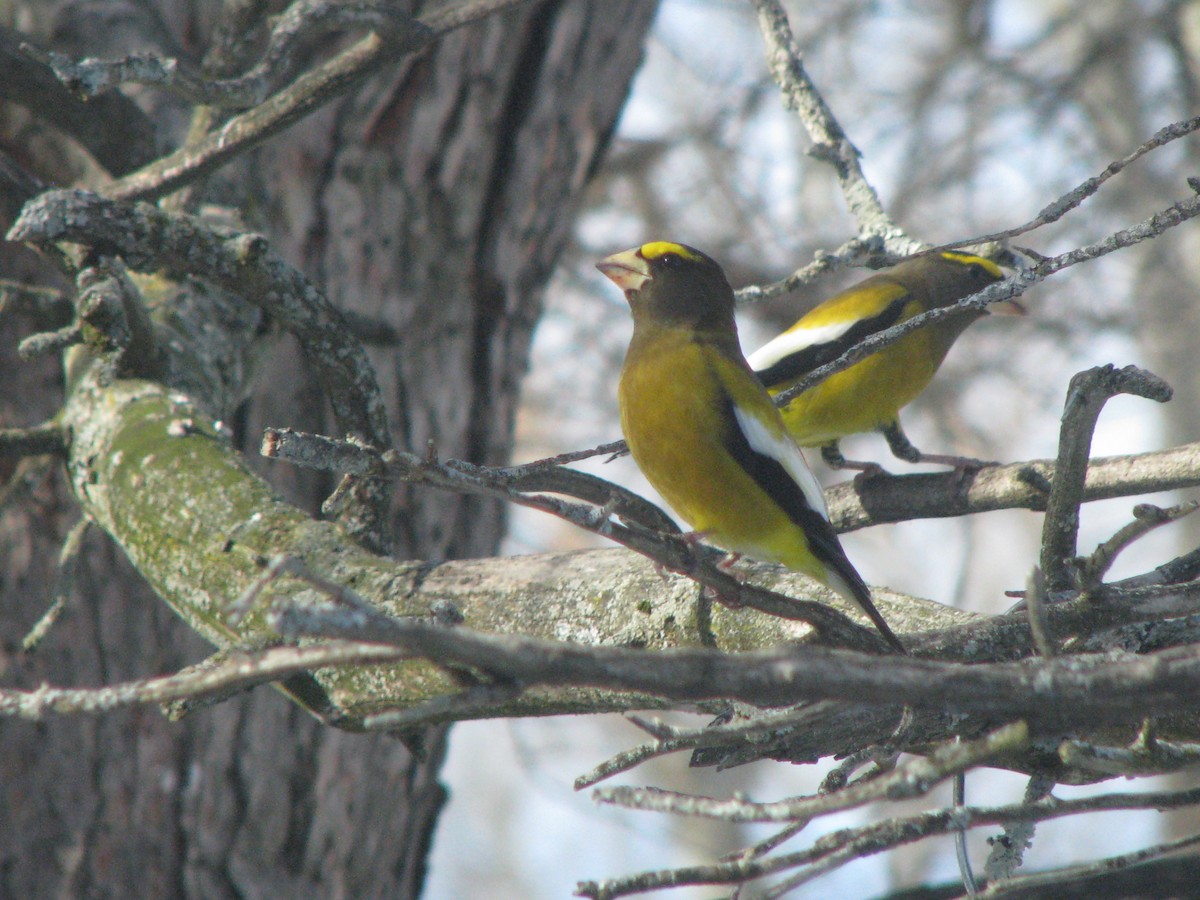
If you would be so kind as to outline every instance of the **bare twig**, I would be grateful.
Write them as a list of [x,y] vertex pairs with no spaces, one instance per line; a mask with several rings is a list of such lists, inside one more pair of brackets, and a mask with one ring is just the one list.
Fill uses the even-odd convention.
[[1151,151],[1200,130],[1200,116],[1191,119],[1173,123],[1161,129],[1145,142],[1128,155],[1111,163],[1098,175],[1090,178],[1046,206],[1031,220],[1021,225],[991,234],[973,238],[944,246],[950,248],[985,242],[1002,242],[1054,222],[1095,194],[1104,183],[1135,161]]
[[735,290],[736,302],[749,304],[785,295],[825,274],[864,264],[886,254],[882,239],[877,237],[860,238],[856,236],[833,252],[820,252],[812,262],[798,268],[785,278],[767,285],[749,285]]
[[1099,585],[1105,575],[1120,553],[1137,540],[1164,525],[1169,524],[1194,512],[1200,507],[1200,501],[1192,501],[1164,509],[1151,504],[1139,504],[1134,507],[1134,520],[1121,528],[1110,538],[1098,546],[1090,557],[1078,561],[1077,569],[1082,589],[1089,590]]
[[65,610],[68,599],[74,588],[83,541],[92,523],[90,519],[83,517],[70,529],[60,552],[57,571],[51,594],[51,603],[47,610],[34,625],[21,641],[21,650],[26,653],[33,653]]
[[616,754],[589,772],[577,777],[573,786],[575,790],[581,790],[620,773],[634,768],[649,759],[691,748],[696,745],[693,740],[683,739],[660,739],[642,744]]
[[851,142],[806,72],[785,11],[777,0],[753,0],[767,49],[767,63],[780,89],[785,106],[797,114],[815,144],[811,154],[833,166],[850,210],[858,224],[860,238],[875,236],[882,238],[888,249],[900,253],[911,252],[918,242],[905,239],[903,232],[885,211],[877,194],[866,178],[859,163],[860,153]]
[[1144,726],[1135,741],[1128,746],[1122,747],[1102,746],[1094,742],[1072,739],[1063,741],[1058,748],[1058,756],[1066,765],[1103,776],[1130,777],[1168,773],[1196,765],[1200,760],[1200,744],[1165,740],[1147,735],[1147,730]]
[[[1148,152],[1194,132],[1200,127],[1200,116],[1164,127],[1125,158],[1113,162],[1099,175],[1085,181],[1049,204],[1033,219],[1021,225],[991,234],[968,238],[934,248],[940,250],[999,243],[1056,221],[1097,191],[1110,178]],[[787,294],[825,273],[875,260],[889,255],[883,239],[861,234],[831,253],[821,253],[810,263],[799,268],[782,280],[766,285],[750,285],[735,291],[739,302],[751,303]],[[914,241],[901,252],[895,254],[897,260],[923,246]],[[805,90],[814,90],[809,83]]]
[[44,686],[32,691],[0,689],[0,715],[40,720],[53,713],[62,714],[75,713],[98,714],[122,707],[197,697],[217,692],[279,680],[289,675],[322,667],[373,664],[395,661],[401,654],[389,647],[341,642],[332,642],[319,645],[302,647],[279,647],[251,654],[232,655],[220,666],[93,689],[63,689]]
[[466,24],[529,0],[486,0],[482,2],[450,4],[434,12],[415,25],[402,27],[399,32],[373,32],[315,69],[298,77],[291,85],[250,110],[232,118],[211,134],[102,188],[102,194],[113,199],[155,199],[174,192],[219,168],[256,144],[284,130],[321,106],[353,89],[384,66],[421,48],[436,36],[440,36]]
[[[590,450],[567,454],[523,465],[502,467],[477,467],[459,460],[447,460],[444,468],[486,479],[489,484],[506,489],[505,499],[520,501],[517,495],[535,491],[546,491],[578,498],[654,530],[678,534],[679,529],[672,519],[652,503],[622,487],[589,474],[565,468],[557,462],[584,458],[604,452],[611,444]],[[285,429],[270,428],[265,431],[260,453],[267,458],[284,460],[307,467],[341,474],[380,475],[388,468],[383,457],[363,444]],[[596,518],[594,511],[562,506],[559,511],[571,513],[567,520],[590,530]]]
[[1157,376],[1132,366],[1119,370],[1109,365],[1077,374],[1071,381],[1063,413],[1058,455],[1042,533],[1041,568],[1045,575],[1047,589],[1052,592],[1067,590],[1073,585],[1068,563],[1076,556],[1076,541],[1092,436],[1100,411],[1110,398],[1123,392],[1164,402],[1170,399],[1171,388]]
[[259,63],[240,77],[226,80],[206,78],[178,60],[150,54],[135,54],[119,60],[86,59],[78,62],[55,52],[42,50],[27,44],[21,47],[27,54],[53,69],[60,82],[83,99],[92,99],[125,83],[159,86],[193,103],[241,110],[262,103],[275,88],[295,72],[297,51],[302,44],[310,44],[324,34],[352,29],[368,29],[381,35],[387,43],[404,49],[419,45],[432,37],[432,31],[393,4],[379,0],[342,0],[333,4],[327,0],[298,0],[274,21],[268,44]]
[[1124,869],[1166,856],[1200,843],[1200,833],[1190,835],[1127,854],[1123,854],[1073,866],[1064,867],[1040,873],[1010,878],[991,885],[981,893],[980,897],[1027,896],[1029,891],[1076,883],[1086,878]]
[[812,370],[790,387],[775,396],[776,405],[788,404],[803,392],[918,329],[950,316],[959,315],[965,310],[983,310],[990,304],[1017,297],[1055,272],[1157,236],[1200,214],[1200,196],[1193,195],[1133,226],[1113,233],[1103,240],[1054,257],[1043,259],[1037,264],[952,305],[924,312],[871,336],[849,349],[836,359]]
[[[809,849],[762,860],[741,860],[691,868],[641,873],[623,878],[583,882],[578,885],[578,893],[587,897],[619,897],[643,891],[689,884],[736,884],[805,866],[800,873],[777,886],[773,896],[819,877],[848,862],[933,836],[951,833],[959,828],[1001,824],[1014,821],[1041,821],[1088,812],[1141,809],[1175,809],[1200,803],[1200,788],[1188,791],[1135,794],[1109,794],[1077,800],[1060,800],[1052,796],[1036,802],[989,808],[970,807],[942,809],[834,832],[819,839]],[[1200,835],[1185,840],[1200,840]]]
[[64,435],[61,427],[53,423],[46,423],[41,425],[25,428],[0,429],[0,459],[11,459],[44,454],[62,454],[64,450]]
[[18,346],[18,354],[22,359],[29,360],[48,355],[59,353],[70,347],[83,343],[84,337],[82,328],[77,323],[49,332],[41,332],[23,339]]
[[909,799],[925,795],[932,788],[958,773],[982,764],[999,755],[1018,752],[1028,743],[1028,730],[1023,722],[1001,728],[977,741],[941,746],[928,757],[915,758],[874,779],[855,782],[835,792],[774,802],[757,803],[738,798],[721,800],[647,788],[614,787],[597,789],[593,794],[595,802],[635,809],[719,819],[728,822],[783,822],[809,819],[859,807],[875,801]]

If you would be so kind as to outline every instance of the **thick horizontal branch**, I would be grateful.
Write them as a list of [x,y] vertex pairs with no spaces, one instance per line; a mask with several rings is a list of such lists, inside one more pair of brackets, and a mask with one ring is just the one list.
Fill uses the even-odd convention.
[[[807,626],[747,609],[733,610],[707,602],[689,579],[659,575],[649,562],[619,550],[433,563],[395,561],[354,548],[343,531],[329,522],[317,522],[279,499],[245,464],[208,417],[171,389],[146,382],[119,380],[106,385],[82,378],[69,397],[65,423],[73,429],[69,469],[78,496],[92,518],[114,538],[148,581],[194,629],[220,647],[260,643],[276,636],[258,613],[233,622],[228,606],[261,576],[263,561],[281,554],[300,556],[311,570],[331,580],[352,586],[376,608],[392,616],[431,618],[443,606],[457,610],[467,628],[494,634],[523,634],[581,642],[643,647],[650,651],[669,647],[713,645],[733,652],[803,638]],[[460,693],[462,685],[440,666],[418,659],[383,668],[326,670],[317,673],[311,691],[347,720],[388,710],[407,709]],[[663,705],[661,697],[549,685],[474,713],[493,716],[612,710]],[[755,580],[789,596],[811,597],[813,582],[769,566],[752,569]],[[936,604],[913,602],[933,616],[924,622],[961,621],[969,616]],[[271,587],[273,594],[287,598],[311,590],[308,584],[285,578]],[[887,610],[893,601],[881,596],[878,603]]]
[[391,619],[378,615],[334,616],[307,605],[279,610],[277,621],[283,634],[385,642],[441,663],[471,667],[498,681],[524,686],[568,684],[650,694],[676,701],[734,699],[761,706],[781,706],[805,700],[831,699],[963,713],[983,713],[996,718],[1025,719],[1038,728],[1086,727],[1175,712],[1182,699],[1200,691],[1200,647],[1190,645],[1122,659],[1099,654],[967,666],[930,660],[877,656],[810,645],[730,655],[705,649],[665,651],[653,654],[616,647],[590,647],[516,636],[486,635],[414,619]]
[[[618,486],[584,473],[541,467],[481,467],[457,459],[442,463],[433,458],[392,450],[379,454],[352,441],[339,441],[323,436],[273,429],[265,435],[263,455],[314,466],[349,466],[349,471],[503,500],[552,515],[651,558],[658,567],[687,576],[715,593],[723,603],[736,607],[747,607],[781,617],[800,620],[814,628],[821,643],[856,648],[886,648],[879,634],[855,624],[827,604],[785,596],[734,577],[719,565],[725,552],[682,538],[673,522],[654,505]],[[595,506],[575,503],[534,491],[544,490],[578,494]],[[614,512],[625,519],[624,523],[613,520]]]
[[[1048,459],[990,467],[963,474],[949,472],[857,479],[834,486],[826,492],[832,519],[838,531],[849,531],[880,524],[924,518],[940,518],[1005,509],[1045,510],[1049,486],[1054,476],[1054,462]],[[1158,451],[1124,456],[1093,458],[1088,464],[1082,499],[1086,502],[1200,486],[1200,442]]]

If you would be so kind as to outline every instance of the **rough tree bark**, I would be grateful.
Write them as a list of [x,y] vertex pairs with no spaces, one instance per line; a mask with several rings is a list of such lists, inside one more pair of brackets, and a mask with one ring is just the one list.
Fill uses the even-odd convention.
[[[267,143],[216,179],[205,196],[235,208],[286,258],[305,271],[339,306],[381,320],[398,334],[395,344],[372,349],[397,444],[487,464],[508,460],[516,396],[544,286],[590,172],[603,152],[636,67],[653,2],[592,2],[529,3],[458,31]],[[8,896],[414,896],[421,891],[425,858],[445,793],[436,776],[447,743],[444,729],[428,733],[423,761],[391,737],[349,735],[322,726],[273,691],[257,691],[174,724],[147,709],[41,724],[0,720],[0,892]],[[207,647],[160,604],[114,547],[94,532],[85,540],[77,595],[40,656],[20,656],[19,641],[50,600],[57,551],[78,513],[56,468],[24,466],[9,483],[26,484],[35,502],[8,503],[0,520],[0,667],[14,683],[101,683],[175,669],[203,657]],[[11,4],[7,22],[37,42],[73,56],[120,56],[147,49],[201,61],[223,16],[244,15],[250,38],[276,3],[161,3],[154,9],[113,4],[35,3]],[[392,515],[397,556],[435,559],[490,554],[502,533],[504,512],[492,501],[409,490]],[[271,358],[262,388],[236,425],[250,447],[267,424],[329,431],[329,418],[302,356],[286,347]],[[0,150],[49,183],[101,183],[106,176],[45,123],[43,111],[14,104],[0,99]],[[8,387],[0,398],[0,426],[30,425],[52,415],[62,395],[55,363],[17,361],[15,342],[40,327],[15,312],[0,320],[0,366]],[[135,90],[150,116],[160,146],[175,144],[187,122],[181,106],[158,92]],[[314,511],[331,486],[325,479],[280,466],[271,473],[293,501]],[[0,266],[10,279],[32,275],[42,265],[25,249],[0,247]],[[132,130],[127,147],[102,161],[113,176],[147,161]],[[231,51],[208,57],[212,70],[230,65]]]

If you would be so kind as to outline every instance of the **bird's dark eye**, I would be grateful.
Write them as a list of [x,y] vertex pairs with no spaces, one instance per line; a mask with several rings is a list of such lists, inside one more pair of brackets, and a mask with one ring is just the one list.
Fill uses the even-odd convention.
[[664,267],[671,268],[678,266],[683,262],[683,258],[678,253],[670,252],[662,255],[658,258],[657,262]]
[[976,280],[989,282],[995,280],[991,272],[982,265],[977,263],[972,263],[969,267],[972,275]]

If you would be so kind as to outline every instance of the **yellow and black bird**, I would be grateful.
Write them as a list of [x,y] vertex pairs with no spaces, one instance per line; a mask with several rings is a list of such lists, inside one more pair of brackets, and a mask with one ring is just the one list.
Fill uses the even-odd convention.
[[[863,339],[929,310],[948,306],[1004,278],[1001,269],[989,259],[961,252],[948,251],[912,258],[824,300],[787,330],[747,357],[750,365],[773,396],[784,391],[812,370],[833,360]],[[805,447],[821,447],[823,459],[834,468],[879,469],[875,464],[846,462],[838,449],[839,438],[876,429],[883,433],[894,455],[909,462],[928,462],[959,466],[980,464],[975,460],[922,453],[910,442],[899,424],[898,412],[925,390],[959,334],[986,312],[973,310],[945,318],[919,329],[798,395],[782,411],[784,420],[795,441]],[[1012,300],[990,305],[990,312],[1022,315],[1024,308]]]
[[727,550],[778,563],[819,580],[860,608],[895,649],[905,650],[872,602],[868,587],[847,558],[830,523],[822,492],[770,397],[741,354],[734,317],[734,294],[720,266],[702,252],[678,243],[659,241],[603,258],[597,267],[623,290],[633,313],[634,331],[622,370],[618,395],[622,428],[633,459],[663,498],[695,531]]

